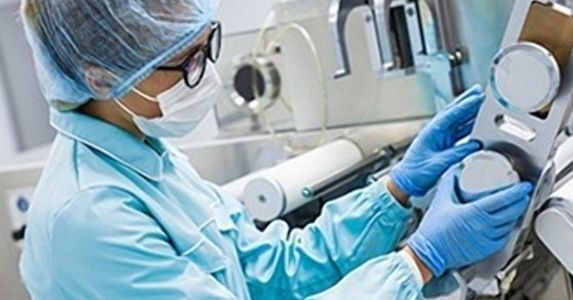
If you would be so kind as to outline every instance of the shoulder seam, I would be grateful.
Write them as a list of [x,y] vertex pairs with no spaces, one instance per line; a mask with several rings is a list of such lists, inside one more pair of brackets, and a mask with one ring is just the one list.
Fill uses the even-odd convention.
[[103,184],[101,185],[96,185],[87,187],[78,191],[77,193],[65,200],[63,204],[58,210],[54,216],[54,222],[56,222],[59,218],[61,210],[62,211],[67,209],[71,204],[75,198],[84,193],[92,191],[101,189],[105,189],[117,191],[133,197],[137,199],[137,197],[125,189],[117,186],[111,185],[107,185]]

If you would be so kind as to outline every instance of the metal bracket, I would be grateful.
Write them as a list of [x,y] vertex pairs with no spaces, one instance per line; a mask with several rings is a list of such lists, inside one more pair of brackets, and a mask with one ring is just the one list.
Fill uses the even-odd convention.
[[345,29],[350,13],[356,8],[363,6],[368,6],[372,11],[374,18],[374,23],[380,59],[383,71],[387,71],[391,70],[395,67],[394,56],[392,48],[390,24],[390,8],[393,0],[332,0],[329,11],[329,22],[332,34],[335,42],[336,60],[336,67],[335,78],[340,78],[351,74],[350,60]]
[[[552,161],[557,148],[557,137],[564,131],[573,107],[573,59],[571,59],[571,48],[566,49],[569,56],[565,57],[559,55],[560,49],[551,48],[553,41],[543,42],[543,32],[528,33],[526,29],[539,20],[548,20],[538,17],[547,13],[554,14],[566,21],[562,28],[545,28],[545,30],[569,30],[569,19],[573,22],[570,12],[567,8],[562,7],[551,1],[528,0],[516,2],[500,54],[519,43],[534,43],[549,49],[559,63],[562,78],[557,94],[546,108],[536,111],[530,111],[523,106],[508,104],[494,89],[495,84],[490,83],[486,91],[486,100],[479,113],[471,138],[480,141],[486,149],[500,153],[509,158],[522,179],[535,183],[537,186],[532,202],[520,228],[513,233],[510,243],[503,252],[473,267],[478,270],[476,277],[485,277],[492,276],[503,267],[513,255],[515,249],[521,250],[523,235],[529,232],[534,212],[549,195],[555,182],[555,166]],[[520,87],[524,89],[529,88],[521,82]],[[485,168],[483,176],[489,176]],[[566,36],[557,32],[555,36]],[[572,40],[564,43],[573,45]],[[523,74],[511,74],[517,77]]]

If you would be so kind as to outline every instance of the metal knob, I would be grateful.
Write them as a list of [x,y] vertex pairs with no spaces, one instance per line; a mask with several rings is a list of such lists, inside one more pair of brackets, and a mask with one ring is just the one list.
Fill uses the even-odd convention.
[[481,151],[466,158],[462,163],[462,170],[459,182],[459,190],[464,201],[470,202],[477,199],[486,193],[498,190],[520,182],[520,176],[515,170],[511,161],[503,155],[493,151]]
[[527,42],[521,42],[509,46],[503,49],[496,57],[493,64],[490,78],[493,91],[497,99],[504,105],[522,111],[532,113],[541,111],[545,109],[549,106],[556,96],[560,87],[561,77],[560,69],[556,59],[551,52],[538,44]]
[[268,108],[274,104],[280,96],[281,86],[281,79],[279,71],[274,62],[263,56],[255,57],[248,55],[240,58],[235,64],[233,70],[226,78],[224,87],[234,105],[246,112],[251,113],[258,113]]

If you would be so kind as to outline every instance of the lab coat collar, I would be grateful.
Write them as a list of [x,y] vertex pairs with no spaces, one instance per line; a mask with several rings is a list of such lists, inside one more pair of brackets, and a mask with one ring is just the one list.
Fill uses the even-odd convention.
[[52,109],[50,118],[52,126],[60,133],[67,136],[101,152],[149,179],[155,181],[161,181],[163,176],[163,168],[164,160],[169,151],[167,146],[157,139],[148,139],[149,146],[129,133],[111,124],[83,114],[73,111],[63,112]]

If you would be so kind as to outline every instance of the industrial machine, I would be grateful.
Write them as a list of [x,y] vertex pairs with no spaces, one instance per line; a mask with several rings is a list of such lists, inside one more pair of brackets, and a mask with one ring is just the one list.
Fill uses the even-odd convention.
[[[573,268],[569,244],[562,242],[552,225],[560,224],[567,229],[573,228],[567,197],[560,196],[544,211],[546,202],[559,184],[567,186],[569,155],[564,155],[557,163],[554,158],[567,129],[573,103],[570,56],[573,44],[570,33],[572,13],[564,1],[501,1],[492,2],[444,1],[334,1],[329,2],[303,3],[288,0],[274,7],[278,12],[276,30],[296,24],[292,29],[319,41],[318,45],[335,45],[312,58],[313,46],[305,47],[304,38],[269,42],[273,56],[287,57],[294,52],[298,58],[307,56],[306,63],[320,57],[316,74],[299,67],[268,68],[260,82],[280,82],[280,87],[266,93],[252,93],[257,101],[266,97],[278,97],[282,88],[295,95],[291,103],[295,128],[302,130],[375,122],[393,121],[424,116],[414,106],[421,108],[425,104],[405,101],[385,102],[393,91],[405,91],[396,82],[400,81],[413,90],[428,91],[418,79],[431,79],[433,103],[439,108],[440,95],[454,95],[472,82],[483,82],[487,87],[487,100],[480,113],[471,137],[482,142],[486,149],[464,160],[460,182],[461,199],[470,201],[486,191],[496,190],[523,180],[529,180],[537,185],[529,211],[513,234],[510,243],[504,251],[485,261],[452,274],[458,288],[432,295],[435,299],[458,299],[467,297],[517,295],[513,282],[546,281],[557,273],[559,266],[552,257],[569,269]],[[248,178],[244,186],[246,204],[261,221],[268,221],[289,212],[303,204],[304,196],[312,195],[313,188],[306,188],[302,178],[290,176],[286,164]],[[501,45],[486,39],[487,24],[475,22],[481,15],[491,17],[497,14],[497,25],[509,22]],[[371,86],[389,87],[382,98],[367,94],[373,89],[351,89],[367,82]],[[539,267],[539,260],[547,261],[548,271],[531,277],[530,264]],[[325,110],[327,123],[320,125],[321,98],[337,109]],[[267,52],[258,53],[255,49],[252,60],[263,59],[258,65],[272,66]],[[376,112],[376,103],[389,106],[393,116],[387,119],[383,112]],[[361,110],[361,104],[369,108],[373,115],[352,115]],[[359,94],[362,101],[349,104],[347,99],[353,99],[349,93]],[[540,212],[536,221],[538,238],[533,235],[533,219]],[[401,115],[402,109],[397,103],[406,103],[408,115]],[[349,161],[357,149],[345,149]],[[323,180],[335,186],[337,175],[330,180]],[[267,101],[257,109],[271,106],[272,101]],[[344,148],[342,140],[332,147]],[[488,49],[480,48],[477,43],[487,44]],[[302,162],[300,158],[293,161],[293,165]],[[365,32],[364,41],[357,40]],[[463,40],[473,42],[465,46]],[[297,74],[293,80],[288,74]],[[360,14],[365,20],[360,24]],[[533,297],[530,293],[521,297]],[[294,88],[288,86],[295,81]],[[313,185],[326,189],[320,184]]]
[[427,118],[443,107],[447,102],[466,88],[476,83],[485,84],[488,63],[498,49],[514,0],[501,1],[489,0],[479,1],[357,0],[276,1],[266,22],[259,32],[246,31],[230,36],[231,44],[224,47],[221,68],[225,78],[225,90],[218,104],[217,110],[221,131],[229,135],[255,131],[268,131],[269,127],[277,131],[291,130],[304,131]]
[[[471,137],[483,143],[485,150],[468,157],[463,163],[459,186],[463,200],[470,201],[487,191],[497,190],[523,180],[533,182],[536,187],[530,207],[519,227],[514,231],[506,249],[485,261],[462,271],[462,275],[472,290],[479,292],[485,290],[495,276],[523,253],[530,245],[528,241],[534,214],[545,202],[553,191],[557,176],[557,167],[553,159],[559,144],[559,137],[565,133],[573,104],[573,65],[570,59],[573,48],[573,39],[569,34],[573,28],[573,14],[569,8],[551,1],[519,1],[515,5],[500,51],[493,60],[485,102],[481,109]],[[564,257],[563,248],[549,248],[559,257]],[[545,235],[550,233],[546,229],[537,231],[541,240],[548,239]],[[538,224],[545,224],[543,217]],[[552,233],[559,228],[551,228]]]

